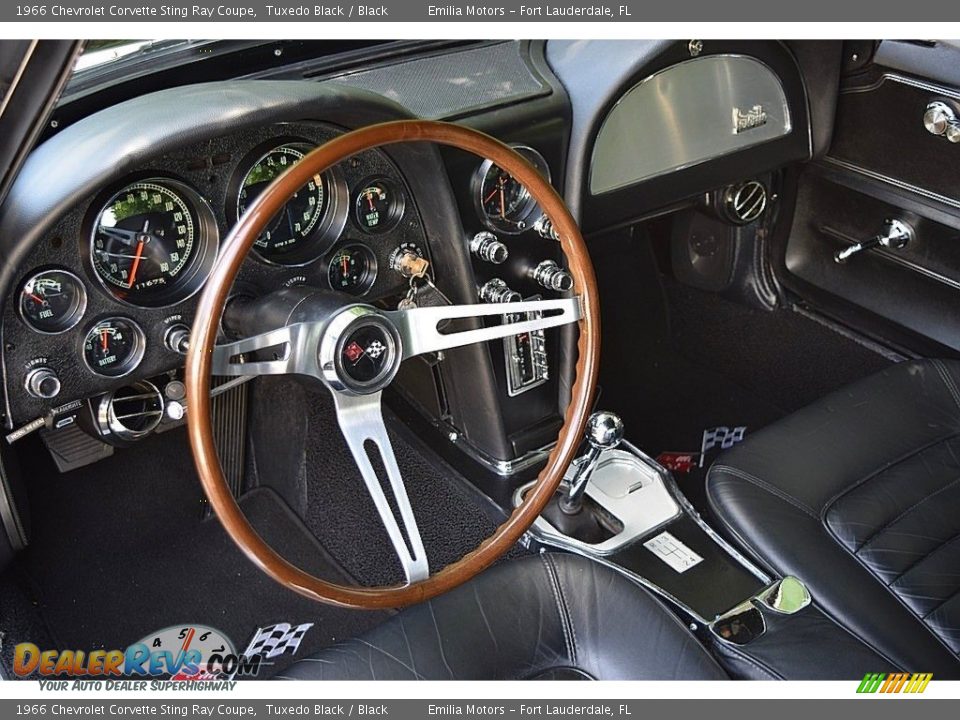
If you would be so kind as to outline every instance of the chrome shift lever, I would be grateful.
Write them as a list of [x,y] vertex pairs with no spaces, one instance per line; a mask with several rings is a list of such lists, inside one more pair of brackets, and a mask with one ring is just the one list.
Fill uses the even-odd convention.
[[599,411],[591,414],[586,426],[585,435],[590,447],[587,453],[579,462],[574,476],[570,479],[568,493],[559,500],[559,507],[565,514],[572,515],[579,513],[583,506],[583,497],[590,478],[603,451],[614,448],[623,440],[624,428],[621,418],[613,412]]

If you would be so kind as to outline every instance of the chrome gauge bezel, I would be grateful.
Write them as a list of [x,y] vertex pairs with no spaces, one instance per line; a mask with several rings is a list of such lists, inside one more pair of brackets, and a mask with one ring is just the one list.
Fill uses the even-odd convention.
[[[20,319],[31,331],[44,335],[60,335],[73,329],[81,322],[86,311],[88,299],[85,284],[74,272],[58,267],[48,267],[46,268],[33,270],[19,283],[16,295],[17,299],[17,314]],[[78,297],[77,305],[71,313],[69,321],[62,328],[51,331],[40,329],[24,314],[22,304],[23,290],[29,282],[46,274],[55,272],[70,277],[74,282]]]
[[[526,196],[518,210],[512,213],[508,221],[490,216],[483,207],[483,187],[487,174],[496,165],[491,159],[485,159],[476,169],[471,179],[470,191],[476,213],[483,225],[491,231],[513,235],[518,235],[530,229],[541,214],[540,206],[525,187],[524,191]],[[552,179],[548,163],[541,153],[528,145],[510,143],[509,147],[526,159],[550,183]]]
[[[258,260],[272,266],[293,268],[307,266],[324,257],[338,240],[348,221],[350,213],[350,192],[342,172],[338,167],[327,169],[321,176],[325,199],[325,208],[319,221],[302,242],[302,247],[289,253],[274,257],[265,254],[254,243],[250,253]],[[246,179],[255,167],[271,154],[282,149],[290,149],[307,155],[317,147],[317,143],[301,138],[289,137],[272,139],[258,145],[245,155],[234,171],[227,193],[229,206],[226,210],[226,217],[236,222],[241,218],[241,195]]]
[[[145,354],[147,341],[145,333],[139,324],[131,318],[123,316],[109,316],[98,319],[88,326],[81,339],[80,354],[86,367],[90,372],[99,377],[113,379],[124,377],[133,372],[141,363]],[[104,324],[119,322],[127,324],[134,331],[135,347],[133,352],[119,367],[121,371],[107,373],[98,368],[94,368],[88,361],[85,349],[88,339],[95,330]]]
[[[97,210],[90,220],[90,226],[87,239],[86,263],[91,274],[103,290],[113,299],[123,305],[140,308],[163,308],[176,305],[190,298],[200,291],[213,268],[219,248],[219,232],[216,218],[208,201],[193,187],[176,178],[161,176],[145,176],[125,180],[118,188],[102,196],[107,198],[96,204]],[[196,247],[193,251],[194,257],[173,284],[164,292],[148,298],[125,292],[102,276],[95,258],[95,242],[102,215],[118,197],[133,187],[148,183],[159,185],[180,196],[193,212],[196,226],[194,242]]]
[[[377,257],[371,248],[362,243],[349,241],[338,246],[327,255],[324,265],[327,285],[333,290],[357,297],[362,297],[368,294],[373,288],[379,273]],[[362,290],[355,292],[335,288],[330,281],[330,274],[334,259],[343,250],[360,249],[366,257],[367,265],[367,270],[361,286]]]

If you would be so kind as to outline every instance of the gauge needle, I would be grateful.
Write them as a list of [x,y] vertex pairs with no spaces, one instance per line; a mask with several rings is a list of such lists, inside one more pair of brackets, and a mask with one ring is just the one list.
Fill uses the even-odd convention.
[[343,275],[346,276],[348,272],[349,268],[349,258],[346,254],[341,257],[341,263]]
[[109,347],[107,335],[107,331],[104,327],[101,330],[101,346],[103,351],[106,352],[108,351]]
[[28,293],[27,295],[36,302],[42,304],[46,302],[45,298],[41,297],[34,293]]
[[373,193],[369,191],[367,193],[367,197],[369,208],[372,212],[374,210],[373,197]]
[[501,182],[499,190],[500,192],[500,198],[501,218],[505,219],[505,199],[504,182]]
[[130,278],[128,284],[128,288],[132,288],[134,284],[141,259],[144,246],[144,241],[142,238],[138,244],[136,250],[130,273]]

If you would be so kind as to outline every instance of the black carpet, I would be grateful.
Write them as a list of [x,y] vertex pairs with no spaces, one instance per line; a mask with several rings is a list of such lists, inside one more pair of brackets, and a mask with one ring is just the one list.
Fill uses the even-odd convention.
[[[402,571],[378,515],[336,423],[329,397],[321,396],[309,404],[306,464],[306,524],[339,563],[365,584],[392,584],[403,580]],[[387,420],[392,443],[424,544],[432,573],[436,572],[478,546],[505,518],[500,511],[399,423]]]
[[[119,450],[111,459],[61,476],[50,467],[36,467],[30,480],[34,523],[32,544],[20,559],[19,570],[29,583],[27,589],[57,645],[72,648],[122,648],[164,627],[186,623],[210,625],[228,635],[241,652],[257,628],[278,622],[315,623],[302,642],[299,657],[359,633],[384,620],[387,615],[325,607],[282,588],[241,555],[215,518],[201,520],[202,493],[195,475],[185,433],[182,429],[150,438],[131,450]],[[348,578],[283,501],[273,491],[263,488],[246,493],[240,505],[265,540],[292,562],[319,576],[346,583]],[[282,669],[293,657],[279,657],[272,671]]]
[[[721,296],[685,286],[659,270],[650,238],[615,235],[596,240],[591,246],[599,282],[604,339],[601,362],[599,406],[617,411],[625,421],[626,437],[654,457],[663,452],[699,452],[706,428],[746,426],[747,435],[836,389],[885,367],[890,361],[822,325],[787,308],[770,312],[727,300]],[[716,448],[705,457],[703,465],[686,474],[674,474],[681,488],[702,512],[706,507],[703,483],[708,466],[720,451]]]

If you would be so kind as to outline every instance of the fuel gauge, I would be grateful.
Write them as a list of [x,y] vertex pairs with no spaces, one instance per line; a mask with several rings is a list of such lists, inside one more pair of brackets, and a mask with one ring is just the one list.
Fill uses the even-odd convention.
[[63,270],[48,270],[34,273],[23,283],[19,299],[19,312],[25,323],[38,333],[53,334],[65,332],[77,324],[85,311],[87,300],[83,284],[74,274]]
[[144,333],[136,323],[124,318],[116,317],[103,320],[95,324],[88,332],[84,342],[83,353],[86,363],[93,373],[106,377],[118,377],[128,374],[139,364],[143,356],[146,343]]

